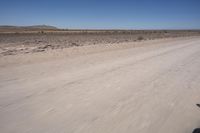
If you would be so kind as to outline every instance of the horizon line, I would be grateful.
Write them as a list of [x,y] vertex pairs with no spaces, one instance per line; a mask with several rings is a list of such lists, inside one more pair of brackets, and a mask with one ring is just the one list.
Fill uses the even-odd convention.
[[38,24],[34,25],[0,25],[0,28],[7,27],[12,27],[23,28],[27,28],[37,26],[45,26],[54,27],[58,30],[200,30],[200,28],[70,28],[57,26],[44,24]]

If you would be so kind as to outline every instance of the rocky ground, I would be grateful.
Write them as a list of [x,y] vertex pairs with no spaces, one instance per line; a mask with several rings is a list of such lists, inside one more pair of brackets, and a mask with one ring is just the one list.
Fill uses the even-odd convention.
[[30,53],[41,52],[46,51],[50,49],[61,49],[71,47],[83,46],[87,45],[106,44],[117,44],[125,42],[132,42],[146,40],[150,40],[160,38],[167,38],[189,36],[193,36],[200,35],[200,31],[120,31],[98,32],[93,32],[95,31],[89,32],[66,32],[46,33],[42,31],[41,32],[35,33],[0,33],[0,56],[14,55],[19,54]]

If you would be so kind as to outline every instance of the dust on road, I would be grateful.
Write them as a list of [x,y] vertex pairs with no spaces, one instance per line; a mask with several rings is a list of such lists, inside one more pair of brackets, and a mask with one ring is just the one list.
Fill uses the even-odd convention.
[[[6,60],[1,58],[0,69],[0,132],[5,133],[69,133],[131,133],[135,132],[140,133],[185,133],[192,132],[192,130],[200,125],[200,110],[195,106],[200,100],[200,38],[196,37],[189,37],[189,38],[165,40],[163,41],[152,41],[150,45],[139,47],[132,47],[116,49],[108,51],[83,54],[79,56],[70,57],[58,52],[63,57],[47,59],[38,61],[34,58],[32,62],[32,55],[13,57],[6,57]],[[43,56],[41,52],[39,56]]]

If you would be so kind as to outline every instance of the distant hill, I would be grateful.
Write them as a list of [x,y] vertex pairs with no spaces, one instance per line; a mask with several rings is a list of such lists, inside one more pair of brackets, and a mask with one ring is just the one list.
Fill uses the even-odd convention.
[[27,28],[40,29],[59,29],[57,27],[46,25],[35,25],[33,26],[27,26]]
[[0,24],[0,29],[11,29],[9,30],[14,29],[59,29],[57,27],[46,25],[40,25],[26,26],[17,26],[3,25],[1,26]]
[[47,31],[45,32],[50,31],[55,31],[60,30],[56,27],[47,25],[41,25],[25,26],[20,26],[4,25],[0,25],[0,33],[35,33],[42,32]]

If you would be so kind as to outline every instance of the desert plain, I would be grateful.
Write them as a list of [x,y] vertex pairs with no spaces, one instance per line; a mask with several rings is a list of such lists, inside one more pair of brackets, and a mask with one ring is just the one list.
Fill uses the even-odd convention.
[[187,133],[200,126],[200,109],[196,106],[200,101],[200,31],[196,30],[88,30],[58,30],[13,31],[5,30],[0,32],[0,132],[3,133],[131,133],[135,132],[140,133]]

